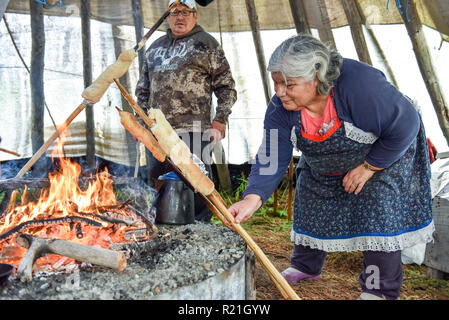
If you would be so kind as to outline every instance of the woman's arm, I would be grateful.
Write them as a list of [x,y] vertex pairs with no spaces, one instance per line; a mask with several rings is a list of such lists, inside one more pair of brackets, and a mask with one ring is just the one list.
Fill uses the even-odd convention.
[[247,187],[243,195],[245,197],[249,194],[255,194],[259,196],[263,204],[271,195],[279,184],[291,160],[293,148],[290,138],[293,120],[296,113],[284,109],[280,100],[275,95],[270,102],[265,115],[264,126],[264,136],[263,141],[256,156],[255,162],[252,166]]
[[371,166],[379,168],[387,168],[396,161],[404,154],[415,138],[419,130],[419,115],[411,102],[391,84],[387,80],[382,72],[365,64],[351,60],[345,60],[343,71],[335,89],[336,93],[336,103],[340,105],[346,118],[357,127],[367,132],[371,132],[378,137],[366,159]]

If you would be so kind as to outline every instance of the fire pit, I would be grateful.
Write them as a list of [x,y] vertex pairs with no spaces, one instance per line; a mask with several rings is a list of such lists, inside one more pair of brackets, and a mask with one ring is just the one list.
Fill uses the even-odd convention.
[[[155,216],[151,206],[155,191],[138,180],[126,177],[112,177],[107,171],[86,177],[80,177],[81,171],[80,166],[60,156],[59,171],[49,174],[49,179],[0,181],[0,190],[6,190],[8,206],[0,215],[0,262],[12,264],[17,267],[17,273],[11,275],[0,289],[0,299],[197,299],[239,299],[254,298],[254,288],[252,278],[254,259],[247,251],[245,242],[234,232],[224,227],[212,224],[196,223],[185,225],[155,225]],[[58,153],[62,154],[62,142]]]
[[77,299],[139,299],[241,299],[254,298],[253,275],[250,270],[254,265],[254,258],[249,259],[245,242],[234,232],[222,226],[197,222],[193,224],[179,226],[173,225],[158,225],[158,236],[148,241],[122,245],[115,245],[113,249],[125,251],[128,261],[127,268],[121,272],[116,272],[109,269],[82,263],[71,263],[52,271],[43,270],[35,273],[33,281],[23,284],[13,274],[4,286],[0,288],[0,299],[52,299],[56,300]]
[[[126,178],[113,178],[106,170],[89,176],[81,176],[81,166],[62,156],[63,138],[58,143],[52,156],[57,163],[57,170],[49,174],[49,179],[22,181],[13,180],[0,181],[0,191],[6,190],[6,199],[2,199],[2,208],[7,207],[0,214],[0,261],[18,265],[18,272],[23,274],[22,280],[31,280],[31,269],[35,259],[45,253],[53,253],[70,257],[72,252],[76,252],[72,258],[92,263],[92,257],[101,255],[100,265],[110,266],[114,252],[106,250],[95,250],[94,245],[108,250],[111,244],[148,239],[157,231],[154,227],[155,216],[149,212],[154,193],[152,189],[135,179]],[[123,254],[117,261],[116,269],[121,270],[126,264]],[[39,263],[58,263],[60,256],[56,260],[44,262],[40,259]],[[105,264],[101,264],[101,259],[110,260]],[[18,261],[28,264],[21,266]],[[29,248],[28,253],[23,247]]]

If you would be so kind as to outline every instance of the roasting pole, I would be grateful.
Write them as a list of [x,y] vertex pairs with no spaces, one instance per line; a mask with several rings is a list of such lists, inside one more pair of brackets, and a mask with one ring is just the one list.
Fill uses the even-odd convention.
[[[296,293],[278,271],[257,244],[240,224],[236,223],[234,218],[228,209],[224,201],[218,192],[214,189],[210,194],[206,195],[198,192],[214,215],[219,219],[227,226],[236,231],[247,244],[253,252],[284,298],[294,300],[300,300]],[[114,80],[122,94],[132,108],[142,119],[149,128],[148,131],[139,124],[133,115],[119,110],[120,116],[126,116],[132,119],[133,123],[132,127],[126,128],[132,135],[136,127],[140,126],[140,130],[149,132],[148,141],[141,141],[150,151],[157,150],[155,156],[161,162],[165,161],[178,176],[194,191],[198,190],[182,171],[178,168],[159,144],[150,129],[156,125],[155,121],[149,118],[138,104],[134,100],[122,85],[115,78]]]

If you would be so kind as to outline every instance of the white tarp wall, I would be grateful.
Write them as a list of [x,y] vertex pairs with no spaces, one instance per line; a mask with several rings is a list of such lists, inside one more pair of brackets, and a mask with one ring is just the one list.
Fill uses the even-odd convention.
[[[229,163],[239,164],[254,158],[262,138],[263,119],[266,108],[266,104],[255,52],[251,32],[212,33],[223,45],[235,79],[238,93],[238,100],[230,117],[229,125],[230,131],[222,143]],[[76,17],[45,16],[46,44],[45,75],[45,95],[47,104],[56,123],[62,123],[82,101],[81,94],[83,90],[81,36],[80,18]],[[30,95],[29,76],[18,56],[3,22],[0,26],[0,39],[2,46],[0,54],[0,124],[1,147],[18,152],[24,158],[32,156],[30,136]],[[403,25],[373,26],[403,93],[417,100],[423,110],[423,117],[427,133],[439,151],[447,151],[447,144],[442,134],[432,105],[417,65],[410,41]],[[121,106],[120,92],[113,84],[100,102],[94,105],[96,155],[121,164],[133,166],[135,154],[128,154],[124,131],[114,106]],[[114,44],[111,24],[91,20],[92,38],[93,80],[107,67],[115,61]],[[426,35],[444,93],[449,91],[449,46],[447,42],[440,44],[440,34],[426,27]],[[31,54],[30,15],[7,13],[6,18],[21,53],[29,67]],[[71,136],[65,149],[68,156],[80,156],[85,154],[85,114],[83,111],[70,126]],[[283,40],[296,33],[294,29],[261,32],[267,61],[275,47]],[[357,59],[349,28],[334,29],[337,46],[343,56]],[[118,38],[127,40],[127,49],[135,46],[134,29],[129,26],[124,26]],[[130,69],[131,85],[130,93],[134,94],[135,83],[138,75],[137,57]],[[44,118],[46,141],[55,130],[47,111]],[[383,64],[371,44],[370,49],[374,66],[384,70]],[[11,155],[0,153],[0,161],[18,159]],[[164,33],[156,31],[147,45]]]

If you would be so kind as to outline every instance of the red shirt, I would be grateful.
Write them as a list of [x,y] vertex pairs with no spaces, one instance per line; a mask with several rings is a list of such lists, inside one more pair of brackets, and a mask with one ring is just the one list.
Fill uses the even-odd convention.
[[328,133],[330,129],[337,125],[339,126],[340,122],[337,115],[333,102],[330,95],[328,97],[326,106],[323,114],[321,117],[315,118],[307,113],[306,109],[301,109],[301,122],[303,126],[305,133],[309,136],[313,136],[322,137]]

